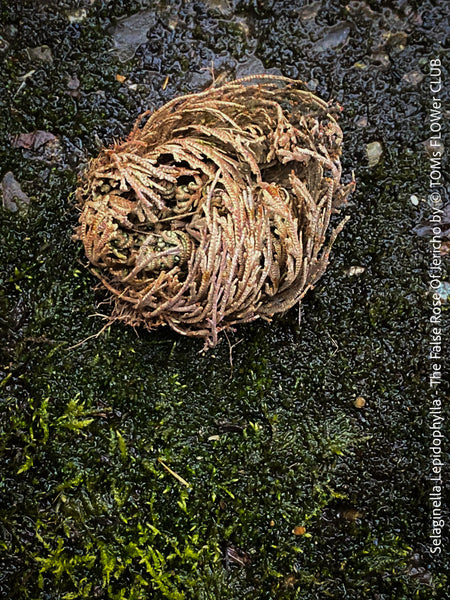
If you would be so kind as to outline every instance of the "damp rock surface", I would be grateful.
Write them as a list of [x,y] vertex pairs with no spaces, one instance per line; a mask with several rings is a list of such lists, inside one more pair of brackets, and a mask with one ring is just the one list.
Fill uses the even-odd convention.
[[133,58],[138,48],[147,42],[147,35],[150,29],[154,27],[157,21],[157,15],[154,10],[149,9],[140,11],[128,17],[121,19],[111,28],[110,32],[116,49],[121,62],[126,62]]
[[[431,135],[427,125],[432,105],[428,89],[430,60],[441,59],[443,81],[449,81],[445,52],[449,42],[447,3],[442,0],[304,2],[257,0],[171,1],[120,0],[87,2],[21,0],[0,5],[0,182],[9,172],[32,200],[25,212],[0,209],[0,463],[1,507],[0,596],[8,598],[176,598],[227,600],[348,598],[352,600],[445,598],[449,555],[430,554],[430,402],[448,392],[445,382],[433,395],[429,386],[429,320],[433,298],[429,288],[431,213],[428,196]],[[161,106],[178,95],[199,91],[212,82],[234,78],[240,64],[310,81],[316,95],[342,103],[343,174],[355,174],[357,186],[348,206],[332,217],[332,226],[349,214],[351,219],[336,241],[327,273],[303,301],[301,315],[294,309],[282,317],[243,326],[204,356],[201,341],[186,339],[166,329],[150,332],[117,326],[101,331],[110,310],[71,235],[79,216],[73,198],[79,174],[102,147],[126,136],[140,113]],[[142,18],[142,10],[149,20],[121,38],[130,48],[124,62],[117,53],[119,24]],[[48,155],[51,140],[35,149],[32,132],[50,132],[59,146]],[[384,154],[375,167],[368,166],[367,144],[381,142]],[[448,256],[448,212],[444,212],[440,256]],[[442,154],[442,198],[448,191],[448,152]],[[448,84],[442,91],[442,104],[448,106]],[[446,132],[439,148],[450,148]],[[438,294],[447,300],[448,284]],[[449,336],[442,318],[442,337]]]

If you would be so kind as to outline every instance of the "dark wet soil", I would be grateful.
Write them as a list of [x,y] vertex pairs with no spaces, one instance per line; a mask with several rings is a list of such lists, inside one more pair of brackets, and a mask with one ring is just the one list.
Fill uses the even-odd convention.
[[[0,5],[0,138],[2,194],[17,205],[0,209],[0,591],[4,598],[57,599],[99,598],[124,599],[335,599],[399,600],[445,598],[448,590],[448,555],[432,553],[430,401],[446,393],[445,383],[429,391],[431,211],[428,203],[430,163],[430,60],[441,60],[442,81],[448,81],[449,14],[444,1],[323,1],[219,0],[182,2],[3,0]],[[239,328],[227,342],[202,355],[202,344],[164,329],[149,333],[115,326],[77,346],[102,328],[102,313],[108,314],[79,246],[70,239],[78,217],[73,198],[78,174],[101,146],[127,134],[138,114],[183,93],[202,90],[214,77],[231,77],[267,71],[305,80],[318,95],[344,105],[341,123],[345,136],[343,169],[346,182],[354,170],[358,186],[344,212],[352,217],[335,245],[329,270],[303,304],[301,326],[295,310],[273,321]],[[447,311],[445,280],[442,289],[442,329]],[[442,193],[449,192],[444,153]],[[374,158],[368,159],[367,146],[376,142]],[[442,545],[448,544],[448,528],[442,535]],[[448,107],[448,90],[439,94]],[[443,239],[443,261],[449,254]]]

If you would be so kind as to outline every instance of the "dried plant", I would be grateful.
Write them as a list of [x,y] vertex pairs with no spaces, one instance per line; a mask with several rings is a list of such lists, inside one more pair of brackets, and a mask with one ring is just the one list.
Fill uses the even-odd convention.
[[216,345],[221,330],[262,317],[267,319],[296,305],[324,272],[333,242],[345,223],[345,219],[326,237],[331,213],[346,199],[354,184],[340,185],[342,131],[335,120],[340,108],[315,97],[303,83],[285,78],[263,75],[241,79],[203,92],[176,98],[155,112],[141,115],[126,141],[105,149],[90,165],[76,194],[82,210],[75,238],[81,240],[96,275],[111,294],[114,306],[111,319],[150,329],[166,324],[181,334],[204,338],[206,348]]

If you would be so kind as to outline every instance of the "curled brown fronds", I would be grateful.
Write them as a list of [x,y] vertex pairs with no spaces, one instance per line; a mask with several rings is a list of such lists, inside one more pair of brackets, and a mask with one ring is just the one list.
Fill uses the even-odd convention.
[[345,201],[354,184],[342,186],[340,160],[342,133],[335,119],[340,109],[314,96],[302,83],[281,77],[259,76],[246,78],[172,100],[156,112],[142,114],[126,141],[106,149],[92,162],[76,194],[82,210],[75,238],[82,241],[94,272],[109,291],[114,305],[112,318],[134,326],[141,325],[149,329],[166,324],[181,334],[204,338],[206,347],[215,346],[219,332],[236,324],[274,316],[298,303],[326,269],[332,243],[344,224],[343,220],[326,240],[331,212]]

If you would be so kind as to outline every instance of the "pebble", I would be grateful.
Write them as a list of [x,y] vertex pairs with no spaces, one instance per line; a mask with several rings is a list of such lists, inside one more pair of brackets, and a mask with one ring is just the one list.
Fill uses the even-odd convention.
[[295,535],[303,535],[307,532],[306,531],[305,527],[301,526],[295,526],[292,532]]
[[147,34],[150,29],[156,25],[157,21],[156,12],[152,9],[147,9],[139,12],[118,22],[110,31],[114,42],[118,57],[121,62],[127,62],[133,58],[138,48],[147,42]]
[[369,167],[373,167],[377,165],[383,153],[383,149],[381,143],[377,141],[369,143],[366,147],[366,151],[368,158],[368,163]]
[[365,270],[365,268],[361,266],[353,265],[345,272],[346,275],[350,277],[362,274]]
[[13,172],[7,172],[4,177],[1,183],[2,199],[4,208],[11,212],[16,212],[25,210],[30,203],[30,198],[22,190],[20,185],[15,178]]
[[310,90],[314,92],[315,91],[316,91],[319,84],[319,80],[314,78],[313,78],[309,80],[307,84],[309,89]]
[[413,70],[403,75],[402,80],[408,84],[414,86],[416,86],[422,82],[424,78],[424,74],[422,72],[415,70]]
[[53,58],[51,50],[47,45],[43,45],[33,48],[27,48],[26,51],[30,60],[30,61],[40,63],[53,63]]
[[438,294],[441,299],[442,303],[446,303],[449,300],[450,296],[450,282],[444,281],[442,281],[438,287],[433,292]]
[[72,91],[77,91],[80,86],[80,82],[77,76],[75,75],[69,79],[67,83],[67,88]]
[[304,6],[296,11],[298,16],[301,21],[306,21],[312,19],[316,17],[319,11],[322,6],[322,1],[317,1],[305,6]]
[[70,23],[79,23],[83,22],[86,18],[87,17],[87,13],[86,9],[82,8],[80,9],[75,9],[72,11],[66,13],[67,19],[68,19]]
[[442,256],[447,256],[445,255],[450,254],[450,241],[444,241],[441,246],[441,250],[440,252]]
[[347,43],[350,32],[350,27],[349,23],[344,22],[332,27],[331,27],[323,38],[317,41],[314,47],[315,50],[321,52],[341,47]]
[[355,399],[354,404],[356,408],[362,408],[365,406],[366,402],[366,400],[361,396],[360,396]]
[[365,116],[361,116],[357,118],[355,123],[357,127],[362,128],[363,128],[367,127],[368,123],[368,118]]

